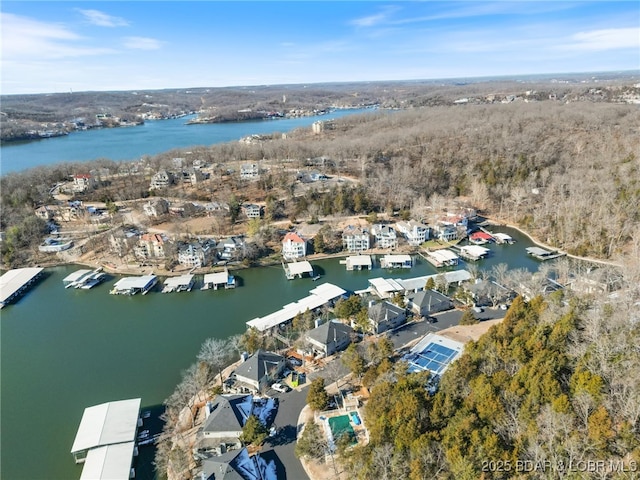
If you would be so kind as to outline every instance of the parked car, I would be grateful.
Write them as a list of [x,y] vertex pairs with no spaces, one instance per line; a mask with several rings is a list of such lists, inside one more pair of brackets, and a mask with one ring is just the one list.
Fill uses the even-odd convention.
[[472,310],[477,313],[481,313],[483,312],[483,308],[481,307],[475,306],[477,307],[473,307]]
[[289,387],[286,385],[279,383],[275,383],[272,385],[272,389],[278,392],[283,393],[290,391],[290,387]]
[[292,357],[288,357],[287,359],[291,365],[296,366],[302,366],[302,361],[299,359],[295,357],[291,356]]

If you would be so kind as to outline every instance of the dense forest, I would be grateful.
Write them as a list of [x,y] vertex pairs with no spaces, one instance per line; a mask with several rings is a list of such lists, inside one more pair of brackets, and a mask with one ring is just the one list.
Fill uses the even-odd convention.
[[627,298],[595,303],[587,299],[563,298],[562,290],[545,299],[538,297],[527,303],[518,297],[509,310],[503,322],[491,328],[479,341],[468,344],[463,355],[445,372],[435,395],[430,395],[424,387],[425,379],[419,375],[407,374],[402,362],[369,376],[370,398],[365,407],[365,420],[370,436],[370,444],[351,448],[341,445],[340,458],[351,478],[420,479],[600,478],[634,478],[640,468],[640,318],[635,300],[640,298],[636,282]]

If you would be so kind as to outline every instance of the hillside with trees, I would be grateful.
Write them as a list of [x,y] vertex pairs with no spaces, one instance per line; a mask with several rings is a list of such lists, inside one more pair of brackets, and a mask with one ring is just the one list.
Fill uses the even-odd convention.
[[402,361],[370,379],[370,398],[365,407],[365,422],[370,434],[369,445],[338,449],[341,461],[351,479],[418,479],[603,478],[631,478],[640,468],[640,321],[637,307],[638,287],[630,284],[629,298],[598,302],[576,297],[565,299],[560,291],[545,299],[538,297],[527,303],[520,296],[515,300],[504,320],[477,341],[468,344],[463,355],[444,373],[435,396],[428,394],[422,374],[407,374]]

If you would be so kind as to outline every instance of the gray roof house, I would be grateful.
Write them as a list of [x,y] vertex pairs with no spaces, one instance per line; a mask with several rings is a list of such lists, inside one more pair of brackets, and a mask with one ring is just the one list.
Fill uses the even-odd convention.
[[407,307],[415,313],[422,316],[427,316],[437,312],[448,310],[453,308],[453,303],[449,298],[442,294],[433,290],[424,290],[409,295]]
[[324,356],[329,356],[336,352],[340,351],[347,347],[351,342],[351,337],[353,330],[351,327],[338,321],[331,320],[307,332],[305,336],[306,340],[312,345],[315,352]]
[[232,450],[217,456],[205,459],[202,464],[202,470],[200,476],[195,478],[205,480],[261,480],[264,478],[260,471],[261,464],[266,466],[266,462],[259,455],[249,456],[247,448],[236,450]]
[[404,308],[395,305],[387,301],[370,305],[368,311],[368,316],[372,331],[376,334],[395,328],[403,324],[406,320],[406,313]]
[[236,377],[236,382],[241,384],[254,391],[260,391],[264,389],[277,379],[279,375],[285,367],[286,361],[284,357],[275,353],[258,350],[250,357],[238,366],[235,371]]
[[252,395],[218,395],[213,402],[207,405],[207,410],[208,414],[202,428],[202,433],[205,438],[213,438],[221,440],[228,439],[234,442],[237,441],[248,418],[251,415],[253,407],[253,399]]

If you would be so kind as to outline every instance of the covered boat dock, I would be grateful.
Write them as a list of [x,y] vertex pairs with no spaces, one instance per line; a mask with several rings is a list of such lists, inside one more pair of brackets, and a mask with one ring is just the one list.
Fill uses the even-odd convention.
[[39,267],[34,268],[24,268],[9,270],[0,277],[0,308],[4,307],[18,298],[40,278],[44,269]]
[[212,289],[216,290],[221,287],[223,287],[226,289],[231,289],[236,287],[236,282],[235,277],[229,274],[228,269],[224,268],[226,269],[222,272],[213,273],[204,275],[204,284],[202,288],[204,290],[208,289]]
[[438,250],[426,251],[425,256],[426,260],[430,262],[433,265],[439,268],[440,267],[454,266],[458,264],[460,258],[455,253],[447,249],[440,249]]
[[491,251],[490,249],[477,245],[468,245],[460,247],[460,256],[466,260],[476,261],[484,258],[488,257]]
[[154,287],[158,280],[157,276],[153,275],[149,275],[134,277],[126,277],[119,280],[115,283],[110,293],[112,294],[133,295],[140,293],[145,294]]
[[411,268],[413,265],[413,258],[409,255],[386,255],[380,260],[381,268]]
[[313,276],[313,268],[309,261],[302,261],[301,262],[283,263],[283,266],[287,279],[291,280],[297,277],[301,279],[304,274],[309,274],[309,276]]
[[194,274],[185,274],[175,277],[170,277],[166,279],[164,283],[164,287],[161,293],[167,293],[189,291],[191,290],[194,284]]
[[372,267],[372,257],[369,255],[354,255],[346,258],[345,263],[347,271],[362,270],[366,269],[371,271]]

